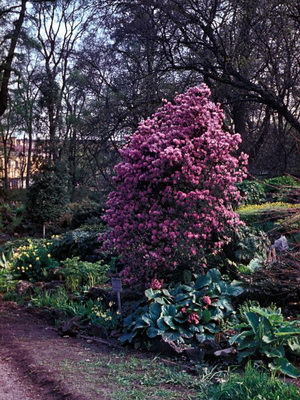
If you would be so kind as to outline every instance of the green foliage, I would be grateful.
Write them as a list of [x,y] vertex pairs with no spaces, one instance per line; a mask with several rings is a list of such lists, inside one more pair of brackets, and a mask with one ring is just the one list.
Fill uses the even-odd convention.
[[99,232],[91,231],[91,232],[83,230],[75,230],[66,233],[54,238],[50,247],[50,252],[54,258],[61,260],[68,258],[76,257],[80,257],[81,259],[85,259],[89,256],[94,255],[95,250],[99,250],[99,241],[98,243]]
[[300,391],[296,386],[287,384],[266,372],[262,372],[253,367],[249,362],[245,369],[245,374],[230,374],[229,379],[226,383],[219,385],[212,385],[208,391],[207,396],[207,400],[286,400],[298,400],[300,397]]
[[115,303],[111,302],[109,304],[109,308],[105,308],[101,302],[97,300],[94,304],[89,315],[89,318],[90,322],[103,326],[110,330],[115,330],[120,328],[121,318],[120,312],[115,310]]
[[34,242],[29,239],[26,244],[22,246],[17,248],[14,252],[12,256],[11,265],[11,271],[14,279],[28,280],[32,282],[47,280],[50,273],[53,273],[53,270],[59,266],[58,260],[53,259],[50,253],[46,244],[42,241],[38,243]]
[[89,224],[93,224],[97,223],[100,224],[100,218],[102,214],[102,210],[101,206],[97,203],[93,201],[86,198],[79,203],[72,203],[68,204],[68,209],[71,214],[70,229],[76,229],[84,224],[88,225]]
[[70,317],[77,316],[81,319],[87,319],[91,311],[94,304],[92,300],[85,302],[75,301],[70,299],[67,292],[64,288],[60,288],[54,292],[43,291],[39,291],[33,295],[31,299],[29,304],[39,308],[47,307],[48,308],[62,311],[65,315]]
[[273,229],[278,225],[280,220],[299,210],[299,205],[295,204],[290,204],[282,202],[269,202],[264,204],[248,205],[239,207],[237,211],[241,218],[246,224],[251,225],[266,231]]
[[263,184],[257,181],[253,180],[245,180],[241,182],[236,184],[236,185],[240,191],[243,197],[242,205],[256,204],[260,204],[263,203],[266,199],[266,197]]
[[269,198],[273,201],[295,202],[299,201],[300,185],[300,180],[289,176],[281,176],[264,180],[264,189],[267,196]]
[[10,263],[9,259],[4,253],[0,253],[0,291],[1,293],[6,292],[10,292],[8,291],[14,290],[16,282],[14,281],[13,281],[10,268]]
[[55,222],[60,217],[66,206],[68,200],[66,180],[66,172],[61,165],[44,165],[42,169],[38,173],[33,176],[33,182],[27,191],[26,206],[26,218],[38,225],[48,222]]
[[42,308],[45,307],[56,310],[60,310],[68,317],[72,317],[77,316],[83,321],[101,325],[110,330],[117,329],[120,324],[120,314],[114,310],[114,303],[110,303],[108,308],[105,308],[103,304],[99,300],[95,301],[90,300],[86,301],[75,301],[69,298],[69,296],[65,288],[59,288],[56,292],[40,291],[31,297],[30,304],[36,307]]
[[64,275],[66,282],[66,287],[72,291],[73,293],[78,291],[87,290],[93,286],[102,284],[106,282],[107,278],[106,274],[109,268],[109,265],[103,265],[102,261],[100,261],[93,263],[85,261],[80,261],[79,257],[74,257],[70,259],[68,258],[62,262],[63,268],[59,271]]
[[8,234],[12,234],[17,231],[18,231],[19,233],[22,228],[21,224],[23,216],[24,209],[23,206],[18,207],[13,204],[13,205],[6,203],[4,203],[0,205],[0,225],[1,231]]
[[270,243],[266,233],[256,228],[253,228],[249,226],[241,226],[236,232],[231,243],[224,249],[228,257],[240,263],[247,264],[251,263],[251,261],[255,259],[260,260],[267,260],[267,253],[270,246]]
[[269,363],[269,367],[280,371],[283,373],[293,377],[300,377],[300,371],[286,360],[286,350],[293,351],[299,350],[295,339],[300,337],[300,321],[286,321],[281,313],[281,309],[267,308],[262,308],[256,305],[248,305],[246,309],[241,309],[241,317],[244,321],[235,328],[241,331],[230,339],[231,344],[237,343],[239,352],[238,360],[240,360],[251,357],[267,359]]
[[173,288],[149,289],[145,291],[146,300],[130,315],[124,321],[124,329],[126,333],[120,338],[121,342],[146,342],[156,337],[161,337],[175,342],[179,344],[188,343],[197,343],[201,342],[207,338],[211,338],[219,331],[224,320],[228,320],[233,315],[233,310],[230,300],[230,296],[237,296],[243,292],[241,287],[233,284],[229,284],[222,280],[220,272],[216,269],[210,269],[206,275],[199,276],[196,281],[188,285],[179,284]]

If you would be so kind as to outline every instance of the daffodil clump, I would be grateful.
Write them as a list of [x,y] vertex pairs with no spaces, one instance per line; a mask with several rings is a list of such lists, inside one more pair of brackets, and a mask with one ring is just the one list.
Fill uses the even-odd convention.
[[29,280],[33,282],[46,280],[49,273],[59,266],[58,262],[52,258],[47,247],[47,244],[36,244],[29,240],[28,243],[20,247],[13,253],[11,263],[12,274],[15,279]]

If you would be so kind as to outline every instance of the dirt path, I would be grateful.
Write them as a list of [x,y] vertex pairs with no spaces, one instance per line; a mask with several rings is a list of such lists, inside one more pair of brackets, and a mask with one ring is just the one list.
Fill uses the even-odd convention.
[[[39,318],[20,308],[15,303],[3,302],[0,298],[0,400],[72,400],[101,399],[105,400],[106,396],[100,397],[89,393],[87,397],[67,382],[67,387],[64,377],[55,367],[65,362],[74,363],[87,359],[90,355],[90,348],[86,347],[83,341],[67,338],[62,338],[58,336],[54,329]],[[75,375],[73,381],[77,380]]]

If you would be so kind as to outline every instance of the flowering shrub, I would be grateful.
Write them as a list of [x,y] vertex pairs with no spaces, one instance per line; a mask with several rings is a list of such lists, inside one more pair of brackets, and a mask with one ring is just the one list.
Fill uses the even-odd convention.
[[243,292],[243,289],[239,286],[227,283],[221,279],[220,272],[216,269],[210,269],[206,275],[199,276],[196,281],[188,285],[178,285],[174,287],[155,289],[150,288],[145,291],[146,298],[144,304],[142,304],[130,315],[124,321],[124,327],[125,333],[120,339],[121,342],[134,342],[137,344],[147,343],[150,339],[157,337],[162,337],[180,344],[198,344],[208,338],[214,338],[214,335],[222,330],[222,322],[227,321],[232,316],[234,311],[230,301],[231,296],[237,296]]
[[111,230],[100,238],[105,240],[104,248],[116,250],[122,257],[122,261],[128,266],[126,273],[129,279],[150,282],[153,277],[167,277],[168,272],[180,271],[188,267],[199,270],[204,267],[201,259],[207,249],[217,253],[222,246],[230,240],[228,233],[240,224],[239,216],[232,210],[232,202],[238,202],[241,196],[235,184],[245,177],[247,158],[243,153],[238,157],[231,155],[236,152],[241,141],[240,135],[227,132],[223,129],[224,115],[220,107],[209,100],[210,90],[205,85],[189,89],[186,93],[177,96],[173,104],[167,102],[150,118],[140,123],[138,129],[129,143],[121,151],[123,161],[116,166],[115,184],[117,189],[110,194],[105,218]]
[[59,263],[54,259],[51,256],[48,249],[46,244],[40,243],[35,243],[28,239],[28,243],[20,247],[16,250],[12,256],[12,265],[11,263],[12,274],[15,279],[29,280],[33,282],[39,281],[47,279],[49,273],[58,267]]

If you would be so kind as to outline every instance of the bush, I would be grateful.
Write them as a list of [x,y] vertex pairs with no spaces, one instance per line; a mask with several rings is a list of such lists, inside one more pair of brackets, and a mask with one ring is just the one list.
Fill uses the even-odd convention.
[[266,201],[266,197],[263,184],[257,181],[244,180],[243,182],[237,183],[237,186],[243,197],[242,203],[243,205],[254,204],[260,204]]
[[58,267],[59,265],[58,261],[52,258],[50,253],[46,245],[42,243],[37,244],[30,240],[28,240],[26,245],[20,247],[15,250],[12,256],[12,264],[11,268],[14,279],[28,280],[32,282],[47,280],[49,275],[53,273],[54,269]]
[[64,211],[68,200],[66,177],[66,172],[64,167],[60,164],[45,164],[33,177],[32,185],[28,188],[25,206],[26,208],[26,218],[31,222],[41,227],[46,223],[56,223]]
[[209,101],[210,90],[204,85],[190,89],[185,93],[176,97],[173,104],[167,103],[150,118],[140,124],[129,144],[122,149],[121,154],[124,160],[116,166],[115,184],[117,189],[110,194],[105,218],[110,228],[109,232],[105,234],[106,248],[118,252],[127,266],[126,273],[129,280],[137,282],[149,282],[155,276],[173,281],[175,273],[179,274],[186,268],[199,272],[203,270],[203,256],[208,251],[218,252],[224,243],[230,240],[229,233],[237,228],[240,223],[238,215],[233,210],[232,204],[241,198],[235,184],[245,177],[245,166],[247,157],[243,154],[238,157],[231,155],[237,151],[241,138],[223,130],[225,116],[219,106]]
[[106,282],[107,278],[106,274],[109,268],[107,265],[103,265],[101,261],[93,263],[84,261],[80,261],[79,257],[74,257],[71,259],[68,258],[62,262],[63,267],[60,272],[64,275],[66,282],[66,287],[70,289],[72,292],[76,292],[84,290],[87,290],[93,286],[102,284]]
[[101,257],[94,252],[99,251],[99,242],[98,240],[99,232],[82,230],[74,230],[61,235],[53,239],[52,243],[49,250],[53,257],[59,260],[63,260],[67,258],[79,257],[83,260],[89,259],[89,260],[93,259],[93,261]]
[[222,279],[219,271],[215,269],[211,269],[206,275],[199,276],[195,282],[190,285],[184,285],[180,284],[174,287],[168,289],[161,287],[161,282],[155,279],[152,282],[152,288],[145,291],[146,300],[135,311],[124,320],[124,329],[126,333],[120,338],[120,342],[133,342],[143,344],[147,343],[151,339],[158,337],[164,338],[179,344],[198,344],[208,338],[214,338],[216,332],[220,332],[223,322],[233,315],[233,308],[230,302],[231,296],[237,296],[243,292],[242,288],[238,286],[228,284]]
[[100,224],[101,220],[101,216],[103,212],[102,207],[97,203],[88,199],[84,199],[79,203],[72,203],[68,204],[68,208],[71,214],[71,218],[70,227],[72,229],[76,229],[85,224],[94,224],[96,223]]
[[243,264],[249,264],[253,259],[257,259],[265,261],[267,259],[270,246],[270,242],[266,233],[258,229],[252,227],[246,226],[241,226],[238,230],[233,236],[233,240],[229,245],[224,248],[225,253],[230,259]]

